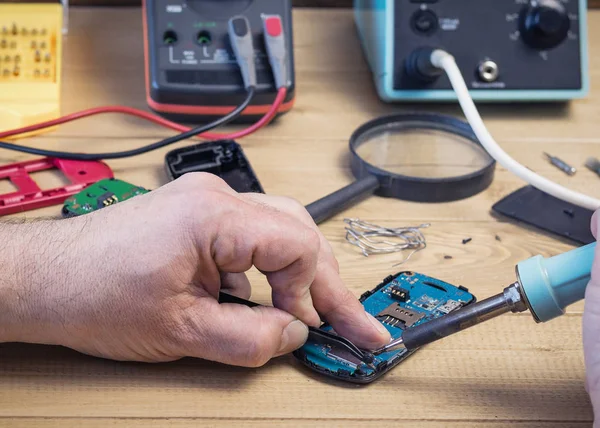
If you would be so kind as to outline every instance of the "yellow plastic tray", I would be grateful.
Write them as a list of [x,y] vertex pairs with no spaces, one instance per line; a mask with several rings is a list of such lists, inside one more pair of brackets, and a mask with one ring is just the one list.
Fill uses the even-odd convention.
[[61,4],[29,4],[0,3],[0,132],[21,127],[56,118],[60,115],[60,103],[62,64],[62,36],[63,12]]

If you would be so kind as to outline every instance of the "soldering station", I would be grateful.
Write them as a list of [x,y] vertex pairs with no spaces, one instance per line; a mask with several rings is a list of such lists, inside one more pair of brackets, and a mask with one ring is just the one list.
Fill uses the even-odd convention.
[[[487,299],[479,300],[471,290],[408,270],[387,277],[375,288],[364,293],[360,299],[365,308],[388,329],[394,340],[379,350],[364,350],[332,331],[328,324],[311,329],[308,342],[293,355],[307,367],[325,376],[356,383],[371,383],[425,345],[508,312],[529,312],[536,322],[544,323],[563,315],[568,306],[583,299],[590,277],[596,246],[580,219],[600,208],[600,200],[550,181],[508,156],[488,131],[474,102],[569,102],[588,95],[589,81],[585,0],[354,0],[354,15],[358,42],[373,76],[374,88],[382,102],[404,104],[412,101],[458,103],[466,120],[439,113],[397,113],[358,125],[349,142],[350,168],[357,181],[305,207],[318,225],[371,195],[429,204],[467,199],[488,189],[499,164],[528,185],[493,207],[499,212],[549,232],[574,239],[581,246],[573,251],[547,258],[536,256],[517,264],[514,282]],[[63,216],[70,217],[87,214],[151,191],[116,179],[105,161],[139,155],[192,138],[202,140],[168,153],[164,163],[170,180],[197,170],[222,176],[236,191],[265,193],[238,140],[259,131],[285,112],[291,116],[296,93],[292,0],[144,0],[142,11],[146,103],[155,114],[127,107],[100,107],[62,117],[52,107],[61,76],[60,4],[49,7],[15,4],[0,7],[0,113],[12,120],[0,120],[0,148],[36,155],[44,159],[0,167],[0,178],[10,179],[19,190],[0,197],[0,214],[5,215],[64,203]],[[122,113],[137,116],[180,133],[174,136],[140,148],[108,153],[70,153],[17,144],[18,140],[82,118],[102,113]],[[375,237],[401,237],[404,243],[389,251],[425,249],[422,227],[398,230],[355,221],[347,228],[349,240],[366,253],[386,253],[376,245]],[[66,171],[72,185],[42,193],[28,173],[54,167]],[[25,79],[34,90],[25,97],[28,105],[44,100],[37,112],[14,103]],[[241,120],[255,122],[244,129],[229,134],[211,132],[218,127]],[[571,177],[577,170],[552,154],[544,154],[550,163]],[[582,215],[562,215],[558,225],[547,220],[553,209]],[[256,304],[223,294],[220,301],[251,305]],[[43,26],[30,24],[34,13],[45,19]],[[437,166],[433,159],[444,156],[449,163]],[[411,167],[402,166],[398,159],[410,157]],[[600,162],[586,165],[600,174]],[[192,128],[182,122],[200,124]]]

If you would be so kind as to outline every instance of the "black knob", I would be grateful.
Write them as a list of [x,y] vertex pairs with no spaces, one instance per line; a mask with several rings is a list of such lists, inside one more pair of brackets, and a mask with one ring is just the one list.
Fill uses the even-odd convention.
[[522,40],[528,45],[537,49],[548,49],[556,47],[566,39],[570,28],[570,20],[567,12],[563,4],[557,0],[537,0],[524,7],[520,13],[519,28]]

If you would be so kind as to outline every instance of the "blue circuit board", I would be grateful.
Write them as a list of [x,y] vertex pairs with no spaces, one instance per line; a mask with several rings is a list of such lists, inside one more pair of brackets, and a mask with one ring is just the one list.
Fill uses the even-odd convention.
[[[405,329],[445,315],[476,300],[464,287],[457,287],[442,281],[415,272],[404,272],[388,278],[374,290],[363,294],[361,301],[366,311],[378,319],[386,328],[394,339],[400,337]],[[310,368],[323,374],[360,383],[368,383],[391,369],[414,352],[405,349],[395,350],[378,355],[372,363],[365,363],[344,349],[331,344],[316,343],[309,340],[304,346],[293,354]],[[329,325],[323,325],[322,330],[333,331]]]

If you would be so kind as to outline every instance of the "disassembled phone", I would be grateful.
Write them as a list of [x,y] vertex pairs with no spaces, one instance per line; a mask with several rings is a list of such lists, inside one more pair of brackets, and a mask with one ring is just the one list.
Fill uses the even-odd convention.
[[[380,321],[390,333],[393,339],[400,337],[406,329],[443,316],[457,309],[475,302],[477,298],[462,286],[457,287],[442,281],[418,273],[406,271],[388,277],[374,289],[363,294],[359,299],[366,311]],[[415,352],[404,349],[394,350],[375,356],[369,353],[364,353],[370,357],[362,359],[334,341],[316,340],[310,336],[304,346],[293,353],[295,357],[310,369],[322,375],[344,381],[361,384],[371,383],[392,369]],[[320,329],[330,333],[334,332],[330,325],[324,324]]]

